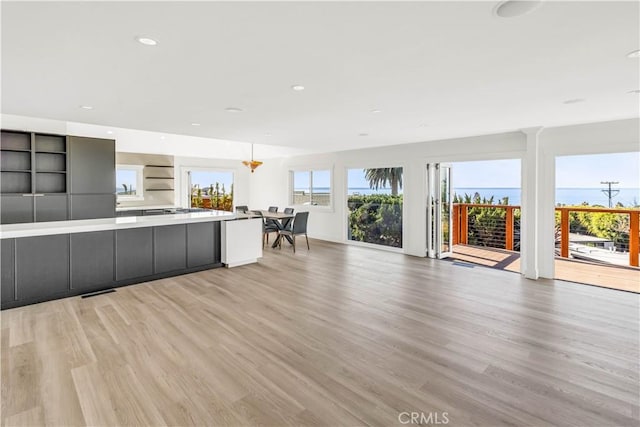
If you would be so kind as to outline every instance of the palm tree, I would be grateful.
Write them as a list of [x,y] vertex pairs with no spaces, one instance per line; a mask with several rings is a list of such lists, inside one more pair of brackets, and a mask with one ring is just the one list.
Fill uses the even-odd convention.
[[364,169],[365,177],[369,182],[370,188],[378,190],[381,187],[386,187],[388,183],[391,185],[391,195],[398,195],[398,189],[402,187],[402,178],[403,170],[402,166],[397,168],[386,168]]

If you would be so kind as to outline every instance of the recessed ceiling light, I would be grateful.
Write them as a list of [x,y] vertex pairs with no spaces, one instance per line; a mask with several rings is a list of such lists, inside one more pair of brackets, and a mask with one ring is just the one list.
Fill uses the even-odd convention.
[[83,109],[88,110],[92,110],[93,108],[92,106],[86,105],[80,105],[80,108]]
[[193,126],[199,126],[202,124],[198,123],[194,123],[196,122],[190,124]]
[[359,133],[359,136],[364,137],[369,136],[369,134],[367,133]]
[[627,57],[630,58],[640,58],[640,50],[636,50],[627,54]]
[[626,92],[629,94],[640,94],[640,89],[636,89],[638,90],[633,90]]
[[494,10],[494,14],[502,18],[510,18],[525,15],[536,9],[542,4],[542,0],[508,0],[506,1],[502,1],[495,6]]
[[577,98],[573,99],[570,99],[563,102],[563,104],[572,104],[581,103],[587,101],[583,98]]
[[107,134],[112,135],[114,132],[110,130],[106,132]]
[[373,109],[375,110],[371,110],[371,113],[379,113],[382,111],[378,109]]
[[290,89],[293,89],[295,91],[302,91],[306,88],[304,86],[300,85],[294,85],[290,87],[292,88]]
[[160,136],[161,141],[162,140],[165,140],[167,138],[164,136]]
[[244,111],[240,108],[234,107],[229,107],[224,110],[231,113],[238,113]]
[[136,40],[140,43],[149,46],[155,46],[158,44],[156,40],[146,37],[137,37]]
[[268,132],[264,134],[266,135],[264,136],[272,136],[272,134]]

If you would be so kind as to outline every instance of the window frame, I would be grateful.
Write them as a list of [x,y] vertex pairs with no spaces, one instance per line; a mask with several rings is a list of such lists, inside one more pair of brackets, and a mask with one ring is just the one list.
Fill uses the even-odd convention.
[[136,172],[136,194],[132,195],[121,195],[117,194],[118,187],[116,187],[116,195],[117,201],[139,201],[144,200],[144,165],[136,165],[120,164],[116,164],[116,177],[118,170],[132,170]]
[[[333,211],[334,209],[335,188],[334,183],[334,172],[333,167],[293,167],[289,169],[289,176],[288,201],[290,206],[312,210],[318,210]],[[323,205],[311,204],[313,200],[313,172],[329,172],[329,205]],[[309,190],[310,204],[299,204],[294,203],[295,179],[294,180],[295,174],[301,172],[309,172]]]

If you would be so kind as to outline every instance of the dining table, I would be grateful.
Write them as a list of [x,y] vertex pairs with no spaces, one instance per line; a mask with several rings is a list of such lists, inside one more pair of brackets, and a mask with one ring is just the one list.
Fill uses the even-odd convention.
[[[273,212],[266,210],[261,210],[262,216],[267,220],[271,219],[278,229],[278,231],[283,230],[288,224],[295,216],[294,214],[288,214],[281,212]],[[272,248],[276,248],[280,243],[280,239],[283,237],[279,232],[277,237],[272,245]],[[289,243],[293,244],[293,239],[289,236],[284,236]]]

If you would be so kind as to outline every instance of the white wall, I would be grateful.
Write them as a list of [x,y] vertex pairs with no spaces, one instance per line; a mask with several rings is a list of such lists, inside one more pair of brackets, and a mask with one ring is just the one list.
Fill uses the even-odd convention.
[[[289,170],[301,168],[329,168],[333,170],[334,203],[332,209],[317,207],[304,207],[312,212],[309,218],[309,234],[313,237],[343,243],[346,239],[346,169],[351,168],[392,167],[402,166],[404,170],[404,253],[417,256],[425,256],[426,240],[426,183],[425,164],[431,162],[450,162],[516,158],[527,159],[527,138],[521,131],[503,134],[390,146],[269,160],[255,174],[258,179],[251,182],[251,196],[249,206],[263,207],[272,204],[286,206],[288,202],[289,180]],[[615,121],[544,129],[539,133],[537,145],[539,152],[532,163],[523,163],[523,177],[531,167],[536,168],[535,180],[523,179],[523,200],[528,192],[537,191],[536,205],[523,207],[523,217],[535,218],[538,223],[535,229],[538,237],[523,235],[523,249],[527,246],[527,239],[534,239],[530,250],[536,251],[536,256],[528,257],[523,253],[523,271],[529,270],[531,278],[554,276],[553,263],[554,210],[555,198],[555,157],[559,155],[640,151],[640,119],[630,119]],[[536,263],[532,266],[526,266],[527,262]]]

